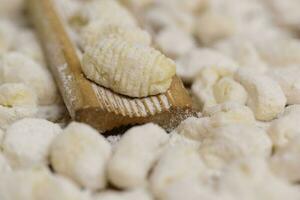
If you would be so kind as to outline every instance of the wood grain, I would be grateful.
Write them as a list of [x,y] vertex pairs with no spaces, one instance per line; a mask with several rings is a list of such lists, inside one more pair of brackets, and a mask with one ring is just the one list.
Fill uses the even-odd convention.
[[86,79],[82,72],[79,58],[76,52],[75,45],[67,33],[66,27],[55,6],[52,0],[29,0],[30,11],[32,18],[34,24],[42,42],[49,66],[55,79],[68,110],[73,119],[82,122],[88,123],[103,133],[106,131],[122,126],[152,122],[156,123],[169,130],[178,125],[180,121],[196,113],[191,107],[191,100],[181,81],[178,77],[174,77],[170,88],[166,93],[154,96],[143,98],[132,98],[115,93],[108,89],[100,86]]

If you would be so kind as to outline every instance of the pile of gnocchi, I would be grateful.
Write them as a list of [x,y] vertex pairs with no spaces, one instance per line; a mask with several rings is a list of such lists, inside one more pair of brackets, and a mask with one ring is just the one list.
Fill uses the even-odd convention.
[[[157,125],[151,123],[133,127],[121,135],[104,137],[89,125],[66,120],[66,111],[52,76],[48,68],[38,39],[31,24],[26,18],[26,0],[0,0],[0,200],[7,200],[211,200],[300,200],[300,132],[298,126],[300,118],[300,42],[298,38],[300,17],[299,12],[300,4],[298,0],[92,0],[55,0],[63,16],[70,36],[77,45],[84,71],[88,78],[125,95],[140,97],[161,92],[168,88],[174,67],[193,97],[193,106],[199,110],[199,116],[186,119],[176,129],[169,133]],[[137,63],[144,66],[140,74],[147,78],[147,83],[132,79],[121,85],[124,73],[121,64],[127,64],[135,69]],[[120,73],[115,74],[102,67],[103,76],[97,76],[95,62],[107,63]],[[153,88],[147,87],[152,80],[154,84]],[[117,83],[110,83],[117,77]],[[133,88],[135,81],[139,87]],[[129,57],[134,61],[128,64]]]

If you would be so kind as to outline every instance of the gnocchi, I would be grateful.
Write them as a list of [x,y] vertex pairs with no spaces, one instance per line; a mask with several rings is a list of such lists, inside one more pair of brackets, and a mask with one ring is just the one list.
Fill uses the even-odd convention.
[[238,103],[242,105],[246,104],[247,98],[247,93],[243,86],[241,85],[237,82],[230,78],[225,77],[221,79],[213,86],[213,88],[214,96],[217,102],[217,103],[234,102]]
[[155,0],[120,0],[121,2],[122,3],[129,7],[134,9],[139,8],[139,9],[148,7],[149,6],[155,2]]
[[270,137],[272,140],[274,147],[279,148],[283,147],[293,140],[296,136],[300,134],[298,130],[298,124],[300,117],[300,115],[296,113],[292,113],[288,114],[286,112],[286,114],[279,118],[271,122],[270,126],[268,129],[268,133]]
[[179,0],[166,0],[164,1],[157,1],[158,4],[162,6],[176,7],[179,9],[185,10],[185,11],[189,12],[193,12],[198,13],[196,12],[200,11],[206,7],[208,3],[207,0],[187,0],[183,1]]
[[36,106],[22,106],[8,107],[0,105],[0,128],[2,129],[6,129],[12,124],[15,122],[24,118],[31,118],[36,116],[38,111],[38,110]]
[[[177,58],[184,55],[189,52],[189,51],[195,47],[195,42],[193,38],[187,33],[177,28],[173,27],[167,27],[160,31],[156,37],[156,43],[159,48],[167,55],[172,58]],[[175,40],[178,46],[178,47],[174,48],[174,42]]]
[[185,146],[194,147],[196,150],[201,145],[200,140],[196,140],[188,137],[183,134],[181,133],[183,132],[177,131],[180,129],[176,129],[178,130],[175,130],[170,133],[170,137],[169,141],[166,146],[166,148],[171,147],[181,146],[181,145]]
[[224,192],[217,191],[214,189],[210,187],[205,185],[198,180],[197,177],[193,177],[195,178],[186,178],[182,180],[175,182],[169,186],[166,190],[164,198],[166,200],[183,200],[181,199],[197,200],[201,199],[216,200],[220,199],[225,200],[231,200],[235,199],[228,194]]
[[34,119],[27,118],[18,121],[11,125],[7,130],[2,145],[4,154],[7,157],[13,168],[30,168],[30,167],[47,165],[49,163],[48,159],[50,152],[50,146],[55,137],[61,132],[61,128],[57,125],[51,122],[47,121],[43,119]]
[[36,106],[37,104],[37,96],[34,90],[26,85],[22,83],[8,83],[0,85],[0,105],[8,107],[21,106]]
[[0,3],[1,7],[0,8],[0,17],[3,18],[11,18],[13,19],[19,17],[21,12],[24,10],[24,6],[25,6],[24,0],[1,0]]
[[191,139],[201,141],[210,136],[209,134],[210,132],[209,131],[211,127],[210,120],[208,117],[198,118],[194,117],[190,117],[182,122],[176,129],[176,133],[177,131],[179,134]]
[[234,195],[235,199],[257,199],[261,200],[268,199],[281,200],[279,199],[287,198],[293,200],[298,199],[299,195],[299,190],[295,186],[291,184],[281,180],[277,177],[272,174],[265,160],[260,158],[254,157],[252,158],[246,158],[238,160],[230,165],[226,168],[227,173],[221,175],[221,181],[219,186],[223,192],[229,194]]
[[255,118],[253,113],[250,108],[247,107],[236,103],[225,103],[223,104],[219,104],[215,106],[210,107],[203,111],[210,116],[210,123],[212,127],[219,127],[230,124],[254,124],[255,122]]
[[79,14],[79,10],[83,5],[81,1],[67,0],[63,1],[57,0],[55,0],[55,4],[57,9],[64,19],[71,25],[79,25],[81,21],[80,22]]
[[[15,44],[14,41],[15,36],[16,38],[17,33],[17,29],[9,20],[1,19],[0,22],[0,52],[1,54],[9,51],[13,48]],[[3,3],[0,2],[0,4],[3,5]],[[1,5],[1,8],[0,9],[3,7]],[[1,11],[0,13],[2,13]]]
[[228,76],[233,75],[233,74],[236,70],[238,67],[237,63],[228,57],[216,51],[210,49],[204,48],[202,49],[198,48],[193,50],[192,50],[182,57],[178,59],[178,63],[177,72],[180,77],[185,81],[187,82],[191,82],[195,80],[196,79],[198,74],[205,68],[211,68],[211,69],[216,71],[219,76]]
[[298,104],[293,104],[295,105],[290,105],[286,107],[284,111],[281,115],[280,117],[289,116],[287,115],[293,114],[297,114],[299,113],[300,115],[300,105]]
[[[205,140],[200,147],[200,153],[207,164],[209,166],[216,169],[221,169],[225,165],[231,162],[240,158],[253,156],[266,157],[270,155],[272,145],[271,141],[265,131],[252,125],[246,124],[234,125],[236,124],[227,125],[211,129],[209,133],[213,136]],[[243,141],[243,144],[240,143]]]
[[2,154],[4,153],[0,153],[0,177],[1,177],[3,173],[8,173],[12,171],[10,170],[12,170],[10,165],[8,161],[4,155]]
[[167,188],[175,182],[188,178],[197,177],[203,175],[206,171],[205,166],[197,152],[195,148],[188,146],[182,145],[170,147],[162,154],[160,159],[154,169],[150,178],[150,186],[153,192],[158,199],[165,199],[166,194],[165,193]]
[[287,99],[287,104],[299,104],[300,102],[300,83],[298,79],[298,78],[300,74],[300,70],[298,66],[292,66],[288,67],[270,70],[268,74],[270,77],[279,83]]
[[27,56],[35,61],[40,64],[40,65],[45,67],[46,66],[46,62],[44,57],[42,48],[40,45],[37,37],[33,31],[29,29],[25,29],[19,34],[18,35],[18,39],[17,39],[15,47],[16,51],[21,53]]
[[247,70],[241,70],[235,75],[235,79],[243,85],[247,92],[248,96],[247,105],[251,108],[255,115],[256,119],[266,121],[271,120],[275,118],[282,113],[286,104],[286,98],[279,84],[267,76],[258,74],[252,73]]
[[26,199],[30,200],[45,199],[53,200],[57,199],[74,200],[88,200],[89,198],[87,194],[83,192],[75,185],[67,179],[57,175],[52,175],[47,169],[43,168],[33,169],[19,170],[11,173],[7,173],[1,178],[0,183],[0,198],[4,200],[12,200],[10,199],[18,200],[22,200]]
[[176,69],[175,64],[172,60],[166,57],[158,51],[150,47],[143,45],[130,43],[121,39],[108,38],[101,41],[93,48],[89,49],[84,53],[82,61],[82,67],[83,71],[88,78],[105,87],[109,88],[118,93],[133,97],[142,97],[159,94],[167,91],[171,85],[172,79],[175,74]]
[[32,117],[36,116],[37,112],[37,97],[33,89],[22,83],[6,83],[1,85],[0,86],[0,128],[5,129],[9,127],[12,123],[26,117]]
[[283,147],[277,150],[275,154],[271,157],[270,162],[271,167],[275,174],[286,180],[293,182],[296,182],[300,180],[299,171],[299,165],[300,165],[299,161],[300,153],[299,144],[300,140],[299,136],[297,136],[286,145]]
[[287,27],[293,31],[299,32],[299,22],[300,16],[298,11],[297,10],[298,7],[300,6],[299,1],[295,0],[284,1],[276,0],[266,0],[266,1],[270,6],[273,12],[272,13],[275,19],[278,23]]
[[137,22],[136,21],[129,11],[128,11],[121,5],[116,1],[108,0],[104,0],[100,1],[92,1],[88,3],[83,4],[83,5],[77,12],[70,20],[80,24],[86,25],[95,21],[101,21],[105,24],[116,24],[121,25],[136,26]]
[[212,46],[216,49],[216,50],[221,52],[225,55],[228,56],[237,62],[239,66],[243,67],[258,73],[262,74],[268,71],[268,66],[259,54],[254,43],[254,42],[249,39],[245,39],[241,37],[237,36],[221,41]]
[[95,130],[89,126],[81,123],[73,122],[65,128],[61,134],[56,137],[51,145],[50,150],[50,158],[53,168],[57,173],[62,174],[68,177],[76,182],[81,186],[92,190],[96,190],[101,189],[105,187],[107,183],[106,176],[106,166],[111,153],[111,147],[109,143]]
[[169,138],[167,134],[163,129],[158,126],[154,124],[146,124],[146,125],[135,127],[127,131],[121,139],[116,147],[113,155],[109,162],[108,167],[108,177],[111,183],[116,186],[120,188],[127,189],[133,188],[145,185],[147,176],[150,170],[158,158]]
[[20,53],[12,52],[13,53],[4,54],[1,60],[0,69],[0,83],[24,83],[33,88],[37,95],[39,104],[43,105],[47,105],[52,104],[57,100],[58,94],[56,86],[54,81],[49,71],[45,68],[41,66],[34,61],[28,57]]
[[0,146],[1,148],[0,149],[2,149],[2,143],[4,138],[5,132],[5,131],[0,128]]
[[218,79],[219,77],[217,73],[213,70],[209,69],[204,69],[195,82],[194,80],[194,82],[191,89],[193,96],[194,94],[195,99],[200,106],[204,109],[207,107],[213,106],[217,104],[217,102],[214,95],[213,86]]
[[128,26],[123,26],[111,24],[107,25],[103,25],[103,24],[97,21],[92,23],[91,23],[84,28],[83,29],[81,35],[81,37],[83,45],[82,45],[84,49],[92,48],[95,45],[100,41],[108,37],[111,38],[118,38],[123,39],[129,42],[146,45],[149,46],[151,43],[151,36],[146,32],[136,27]]
[[185,32],[192,33],[194,32],[195,20],[193,17],[193,15],[188,12],[185,12],[181,10],[176,7],[169,7],[158,5],[155,6],[150,8],[146,11],[145,16],[145,21],[151,28],[154,32],[158,32],[164,28],[169,27],[177,27],[185,31]]
[[200,15],[197,21],[197,25],[196,34],[199,40],[203,43],[207,45],[207,44],[211,44],[227,38],[231,36],[235,33],[235,24],[233,20],[230,17],[223,15],[210,11],[206,11],[204,14]]
[[299,57],[300,51],[300,42],[294,39],[286,38],[287,37],[282,37],[275,40],[273,39],[265,40],[264,42],[256,43],[256,47],[262,59],[270,65],[276,67],[283,67],[291,65],[299,65],[300,61]]

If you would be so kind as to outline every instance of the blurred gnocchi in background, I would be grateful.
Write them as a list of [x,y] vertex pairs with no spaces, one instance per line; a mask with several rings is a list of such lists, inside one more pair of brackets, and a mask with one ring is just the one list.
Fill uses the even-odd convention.
[[128,96],[141,97],[162,93],[168,89],[175,73],[181,78],[192,96],[194,108],[199,111],[198,116],[186,119],[170,134],[157,125],[151,123],[131,128],[123,134],[105,137],[88,125],[70,121],[57,86],[47,66],[48,58],[44,58],[43,49],[30,21],[27,0],[0,0],[0,200],[7,200],[201,200],[300,200],[300,132],[298,127],[300,118],[300,33],[300,0],[52,0],[65,23],[65,27],[81,58],[83,73],[96,83]]

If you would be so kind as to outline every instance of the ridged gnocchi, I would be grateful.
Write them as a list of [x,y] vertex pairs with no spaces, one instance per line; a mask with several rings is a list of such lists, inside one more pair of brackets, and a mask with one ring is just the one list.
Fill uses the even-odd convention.
[[98,43],[94,48],[90,48],[84,53],[82,61],[82,69],[86,76],[88,78],[103,86],[111,89],[115,92],[132,97],[142,97],[159,94],[167,91],[171,85],[172,79],[176,72],[175,63],[158,51],[151,47],[144,45],[131,43],[117,38],[106,38]]

